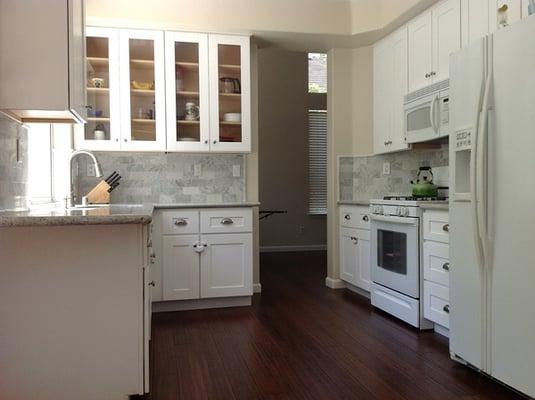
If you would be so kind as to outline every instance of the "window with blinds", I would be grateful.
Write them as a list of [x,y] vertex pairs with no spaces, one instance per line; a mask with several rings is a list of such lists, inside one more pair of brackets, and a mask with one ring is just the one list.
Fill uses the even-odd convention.
[[325,215],[327,212],[327,110],[309,110],[308,115],[309,149],[309,214],[314,215]]

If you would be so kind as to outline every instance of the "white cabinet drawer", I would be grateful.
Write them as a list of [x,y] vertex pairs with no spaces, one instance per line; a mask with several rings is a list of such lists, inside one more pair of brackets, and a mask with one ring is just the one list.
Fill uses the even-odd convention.
[[340,226],[342,227],[363,229],[370,230],[369,213],[369,207],[361,206],[341,206],[340,209]]
[[442,243],[429,241],[425,241],[423,248],[423,259],[424,279],[449,287],[449,245]]
[[252,232],[252,209],[248,208],[237,208],[235,209],[229,208],[227,209],[201,210],[201,233],[241,233]]
[[424,239],[445,243],[449,243],[449,213],[446,211],[425,211],[423,217],[423,231]]
[[449,329],[449,290],[447,287],[433,283],[434,282],[424,281],[424,317],[440,325]]
[[162,233],[165,235],[188,234],[195,234],[199,233],[199,212],[195,210],[171,210],[167,211],[165,209],[162,213]]

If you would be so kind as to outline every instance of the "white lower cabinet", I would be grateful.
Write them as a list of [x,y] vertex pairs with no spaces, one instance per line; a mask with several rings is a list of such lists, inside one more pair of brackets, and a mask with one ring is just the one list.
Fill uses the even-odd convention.
[[371,283],[370,272],[370,233],[369,229],[351,228],[346,227],[348,223],[347,214],[358,215],[363,217],[367,217],[367,207],[351,207],[348,206],[340,208],[340,262],[340,279],[353,285],[369,292]]
[[[157,253],[159,247],[161,254],[161,262],[156,255],[155,271],[153,275],[156,287],[162,287],[161,294],[154,297],[156,301],[169,301],[251,296],[253,292],[252,277],[253,252],[252,237],[252,209],[241,208],[224,209],[190,210],[166,210],[160,213],[157,225],[161,227],[160,240],[155,239]],[[199,221],[210,221],[199,225]]]
[[162,278],[163,288],[163,299],[168,300],[182,300],[199,298],[200,291],[199,288],[199,256],[194,247],[199,241],[198,235],[173,235],[173,236],[163,236],[163,274]]
[[202,298],[239,296],[248,296],[252,295],[252,234],[214,234],[201,236],[201,243],[206,247],[201,254],[200,277]]
[[448,227],[449,215],[448,211],[438,210],[424,210],[423,219],[424,226],[423,231],[423,247],[422,251],[424,284],[423,289],[424,317],[429,320],[445,328],[449,329],[449,314],[450,310],[449,299],[449,272],[450,268],[449,259],[449,229],[442,229]]

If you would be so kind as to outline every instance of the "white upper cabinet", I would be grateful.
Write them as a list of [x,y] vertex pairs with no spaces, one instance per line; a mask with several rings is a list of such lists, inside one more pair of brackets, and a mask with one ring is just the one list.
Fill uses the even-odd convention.
[[488,34],[489,30],[489,14],[490,4],[489,0],[462,0],[461,6],[462,8],[462,45],[463,47]]
[[461,47],[461,13],[460,0],[444,0],[428,11],[422,14],[409,23],[408,27],[409,33],[409,93],[416,90],[449,77],[449,55]]
[[[497,30],[505,25],[509,25],[513,24],[519,20],[528,16],[528,0],[461,0],[462,30],[462,45],[465,46],[482,37]],[[504,6],[507,6],[505,10]]]
[[461,21],[460,0],[449,0],[438,4],[432,11],[433,43],[433,68],[432,73],[434,82],[440,81],[449,77],[449,59],[451,54],[461,48]]
[[85,63],[84,0],[47,1],[37,0],[12,1],[0,1],[0,110],[12,118],[20,122],[38,122],[81,123],[86,121]]
[[210,151],[210,117],[208,43],[208,34],[165,32],[166,73],[167,125],[167,151]]
[[164,45],[163,31],[125,30],[120,30],[120,88],[121,94],[121,149],[135,151],[154,151],[166,149],[165,104]]
[[431,83],[432,79],[431,73],[433,68],[432,59],[432,16],[430,11],[422,14],[408,24],[408,28],[409,44],[408,49],[409,71],[409,91],[413,91]]
[[221,35],[209,35],[210,90],[210,150],[218,152],[250,152],[251,124],[250,62],[250,38],[243,36]]
[[121,145],[120,141],[121,135],[120,129],[119,72],[119,33],[116,29],[104,28],[96,28],[88,27],[86,32],[87,64],[87,77],[84,81],[87,86],[87,93],[88,115],[86,124],[75,126],[77,147],[94,150],[119,150]]
[[407,62],[407,29],[403,28],[383,40],[374,47],[374,154],[403,150],[408,148],[405,139],[403,119],[403,98],[408,89]]
[[101,150],[196,152],[250,152],[251,146],[250,38],[246,36],[218,35],[199,33],[152,31],[106,28],[88,28],[89,34],[87,45],[90,50],[87,61],[89,68],[87,82],[91,106],[89,124],[85,129],[76,129],[76,148]]

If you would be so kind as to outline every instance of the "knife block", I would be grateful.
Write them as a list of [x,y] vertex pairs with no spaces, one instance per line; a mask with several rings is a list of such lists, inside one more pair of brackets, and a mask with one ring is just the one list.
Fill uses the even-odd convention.
[[103,179],[86,195],[89,204],[110,204],[110,194],[108,191],[110,187]]

